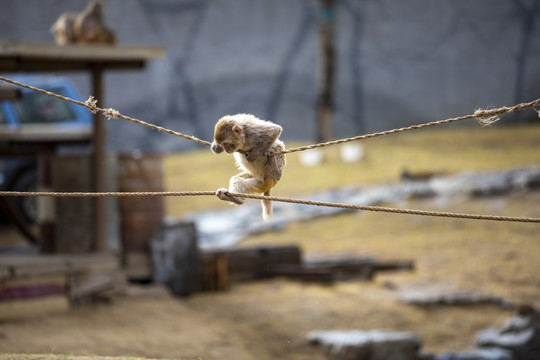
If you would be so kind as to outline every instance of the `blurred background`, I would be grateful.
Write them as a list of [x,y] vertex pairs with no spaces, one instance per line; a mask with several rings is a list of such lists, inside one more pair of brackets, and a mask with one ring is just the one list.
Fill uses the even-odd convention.
[[[313,140],[316,136],[315,120],[319,50],[318,37],[319,2],[311,0],[272,1],[260,0],[186,1],[117,0],[104,2],[106,18],[121,45],[160,45],[167,49],[166,57],[149,63],[143,72],[112,72],[106,77],[107,105],[135,117],[205,139],[211,139],[214,122],[225,114],[244,112],[282,124],[284,140]],[[333,136],[339,138],[471,113],[473,109],[506,105],[531,100],[539,91],[540,85],[535,81],[540,71],[540,28],[538,24],[538,4],[534,1],[504,0],[454,1],[364,1],[336,0],[334,18],[335,73]],[[85,0],[29,0],[24,2],[3,0],[0,16],[0,32],[2,39],[32,42],[50,42],[54,40],[49,30],[61,12],[82,9],[87,5]],[[108,146],[116,150],[173,151],[195,146],[190,142],[184,141],[117,120],[107,123],[109,129]],[[74,78],[85,99],[88,95],[87,76],[67,74]],[[527,113],[521,120],[530,120],[535,115]]]
[[[48,353],[46,360],[67,360],[82,355],[98,360],[100,356],[207,359],[343,359],[350,350],[361,360],[540,359],[540,261],[539,224],[426,217],[274,204],[274,220],[262,222],[259,202],[249,201],[239,208],[207,195],[203,197],[62,198],[0,197],[0,360],[38,360]],[[0,0],[0,75],[83,100],[98,95],[99,106],[211,142],[215,122],[225,114],[250,113],[281,125],[287,147],[341,138],[439,120],[540,98],[540,0],[103,0],[102,29],[112,44],[56,44],[51,28],[64,12],[82,13],[89,0]],[[337,202],[451,212],[540,218],[540,125],[537,108],[504,115],[494,126],[480,127],[474,120],[287,155],[287,167],[272,195]],[[2,190],[85,191],[212,191],[226,186],[236,171],[232,158],[186,140],[119,119],[105,120],[105,131],[98,130],[99,118],[75,105],[15,87],[0,88],[0,183]],[[367,357],[364,345],[334,346],[315,330],[362,330],[383,329],[400,333],[399,352],[392,332],[378,356]],[[498,336],[510,331],[525,342],[509,345]]]

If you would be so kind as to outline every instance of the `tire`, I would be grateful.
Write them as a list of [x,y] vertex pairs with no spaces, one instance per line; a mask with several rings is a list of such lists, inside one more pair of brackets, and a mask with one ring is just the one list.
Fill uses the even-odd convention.
[[[18,214],[30,224],[36,224],[38,219],[37,197],[13,197],[13,203]],[[30,170],[27,170],[17,177],[13,186],[13,191],[34,191],[37,189],[38,179],[37,172],[34,168]]]

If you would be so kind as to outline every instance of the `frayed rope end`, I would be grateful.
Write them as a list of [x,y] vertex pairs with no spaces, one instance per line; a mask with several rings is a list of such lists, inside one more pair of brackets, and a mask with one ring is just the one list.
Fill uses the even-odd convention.
[[92,96],[91,96],[86,100],[85,104],[88,109],[94,114],[97,114],[100,110],[109,120],[112,118],[120,118],[121,116],[120,112],[116,110],[111,108],[107,109],[100,109],[97,105],[97,100]]
[[90,96],[86,101],[85,103],[88,109],[94,114],[96,114],[98,110],[97,103],[97,99],[96,99],[92,96]]
[[109,120],[112,118],[120,118],[121,115],[119,111],[118,111],[114,109],[110,108],[109,109],[105,109],[103,112],[104,114],[108,119]]

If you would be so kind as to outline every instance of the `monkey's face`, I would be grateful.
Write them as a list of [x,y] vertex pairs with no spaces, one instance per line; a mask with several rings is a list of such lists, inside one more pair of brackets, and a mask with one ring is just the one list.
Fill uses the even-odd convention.
[[220,143],[221,147],[224,149],[226,153],[230,154],[236,151],[236,146],[235,142],[228,141],[224,141]]
[[221,153],[224,149],[226,153],[230,154],[242,149],[244,144],[244,136],[243,129],[237,124],[235,120],[224,117],[218,121],[215,127],[214,134],[214,141],[212,144],[211,148],[214,153]]
[[211,146],[211,150],[215,153],[217,154],[222,152],[224,149],[226,153],[232,153],[236,151],[236,146],[234,142],[226,141],[225,141],[220,142],[214,141]]

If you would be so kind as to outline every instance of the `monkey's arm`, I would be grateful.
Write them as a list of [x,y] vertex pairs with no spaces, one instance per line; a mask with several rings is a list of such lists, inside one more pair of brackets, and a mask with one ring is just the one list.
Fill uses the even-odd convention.
[[260,156],[266,153],[270,149],[273,144],[278,138],[282,131],[282,127],[276,124],[265,122],[259,125],[257,131],[251,134],[254,138],[250,139],[252,143],[252,148],[246,152],[246,158],[248,162],[252,162]]

